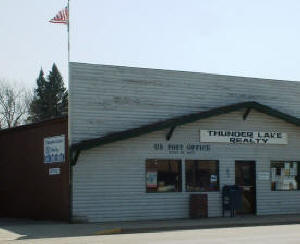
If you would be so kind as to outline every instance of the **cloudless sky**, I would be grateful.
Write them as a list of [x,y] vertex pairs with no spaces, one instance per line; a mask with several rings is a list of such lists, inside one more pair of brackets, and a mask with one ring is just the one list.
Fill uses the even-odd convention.
[[[105,64],[194,71],[242,76],[291,80],[300,80],[300,0],[150,0],[71,0],[71,61]],[[67,81],[67,35],[66,26],[58,24],[52,24],[48,21],[67,5],[67,0],[15,0],[0,0],[1,13],[0,18],[0,79],[21,82],[28,87],[33,87],[41,66],[47,75],[54,61],[65,79]]]

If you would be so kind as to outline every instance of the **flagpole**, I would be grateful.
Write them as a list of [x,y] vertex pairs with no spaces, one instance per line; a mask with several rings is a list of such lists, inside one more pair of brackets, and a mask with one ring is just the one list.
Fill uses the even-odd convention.
[[71,152],[72,141],[71,136],[71,86],[70,57],[70,0],[68,0],[68,6],[67,4],[68,10],[68,20],[67,25],[68,37],[68,118],[68,142],[69,170],[69,222],[72,223],[73,217],[73,190],[72,184],[73,178],[73,169],[71,161],[72,163],[73,156]]
[[68,18],[67,22],[68,42],[68,139],[69,143],[68,144],[70,149],[71,145],[71,100],[70,102],[71,94],[71,84],[70,67],[70,0],[68,0],[67,6],[68,8]]
[[[67,3],[68,9],[68,20],[67,24],[68,36],[68,65],[70,61],[70,0],[68,0],[68,5]],[[69,79],[70,81],[70,78]]]
[[71,129],[71,87],[70,56],[70,0],[68,0],[67,5],[68,6],[64,8],[64,10],[57,12],[59,13],[48,22],[53,23],[67,24],[68,53],[67,67],[68,71],[68,102],[68,117],[67,125],[68,129],[67,134],[68,139],[66,142],[68,150],[67,149],[68,154],[69,168],[69,189],[70,197],[69,196],[70,205],[69,220],[71,223],[72,219],[72,170],[71,164],[73,156],[72,154],[71,156],[71,147],[72,143],[71,134],[72,136]]

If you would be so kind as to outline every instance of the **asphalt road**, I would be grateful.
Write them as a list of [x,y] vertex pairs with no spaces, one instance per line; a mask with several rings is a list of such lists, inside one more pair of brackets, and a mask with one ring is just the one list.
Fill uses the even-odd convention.
[[[158,244],[212,244],[210,243],[227,244],[257,244],[261,243],[266,244],[300,244],[300,225],[278,225],[270,226],[248,227],[218,228],[192,230],[172,231],[148,233],[125,234],[105,235],[77,235],[82,231],[82,227],[71,225],[74,229],[74,235],[77,230],[76,236],[63,236],[55,235],[55,227],[61,234],[62,228],[69,228],[70,225],[60,225],[52,224],[52,232],[47,236],[32,235],[32,233],[38,233],[42,225],[27,225],[22,227],[9,226],[0,227],[0,243],[53,243],[57,244],[62,243],[75,243],[120,244],[141,244],[145,243]],[[47,224],[43,227],[47,228]],[[81,229],[75,229],[80,227]]]

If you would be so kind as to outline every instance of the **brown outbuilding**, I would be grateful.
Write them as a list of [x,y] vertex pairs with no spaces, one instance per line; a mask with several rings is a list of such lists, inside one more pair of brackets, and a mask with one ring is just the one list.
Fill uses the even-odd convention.
[[[62,117],[48,120],[37,123],[6,129],[0,131],[0,193],[1,197],[0,206],[0,217],[11,217],[50,220],[69,220],[69,207],[70,203],[69,198],[69,171],[67,125],[67,117]],[[49,151],[46,144],[49,140],[52,144],[52,148],[57,144],[61,148],[60,156],[56,156],[52,153],[53,158],[48,157],[45,149]]]

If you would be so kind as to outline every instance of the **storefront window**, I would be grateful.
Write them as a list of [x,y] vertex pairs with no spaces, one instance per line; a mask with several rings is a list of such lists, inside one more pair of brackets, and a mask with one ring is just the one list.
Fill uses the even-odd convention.
[[299,176],[300,176],[299,170],[300,170],[299,164],[300,162],[292,161],[271,161],[271,177],[272,181],[271,188],[272,191],[288,191],[299,190],[300,188],[300,180]]
[[212,191],[218,191],[219,189],[219,162],[217,161],[210,161],[190,160],[186,160],[185,168],[186,180],[186,190],[189,192]]
[[146,192],[181,192],[181,160],[162,160],[150,159],[146,161]]

